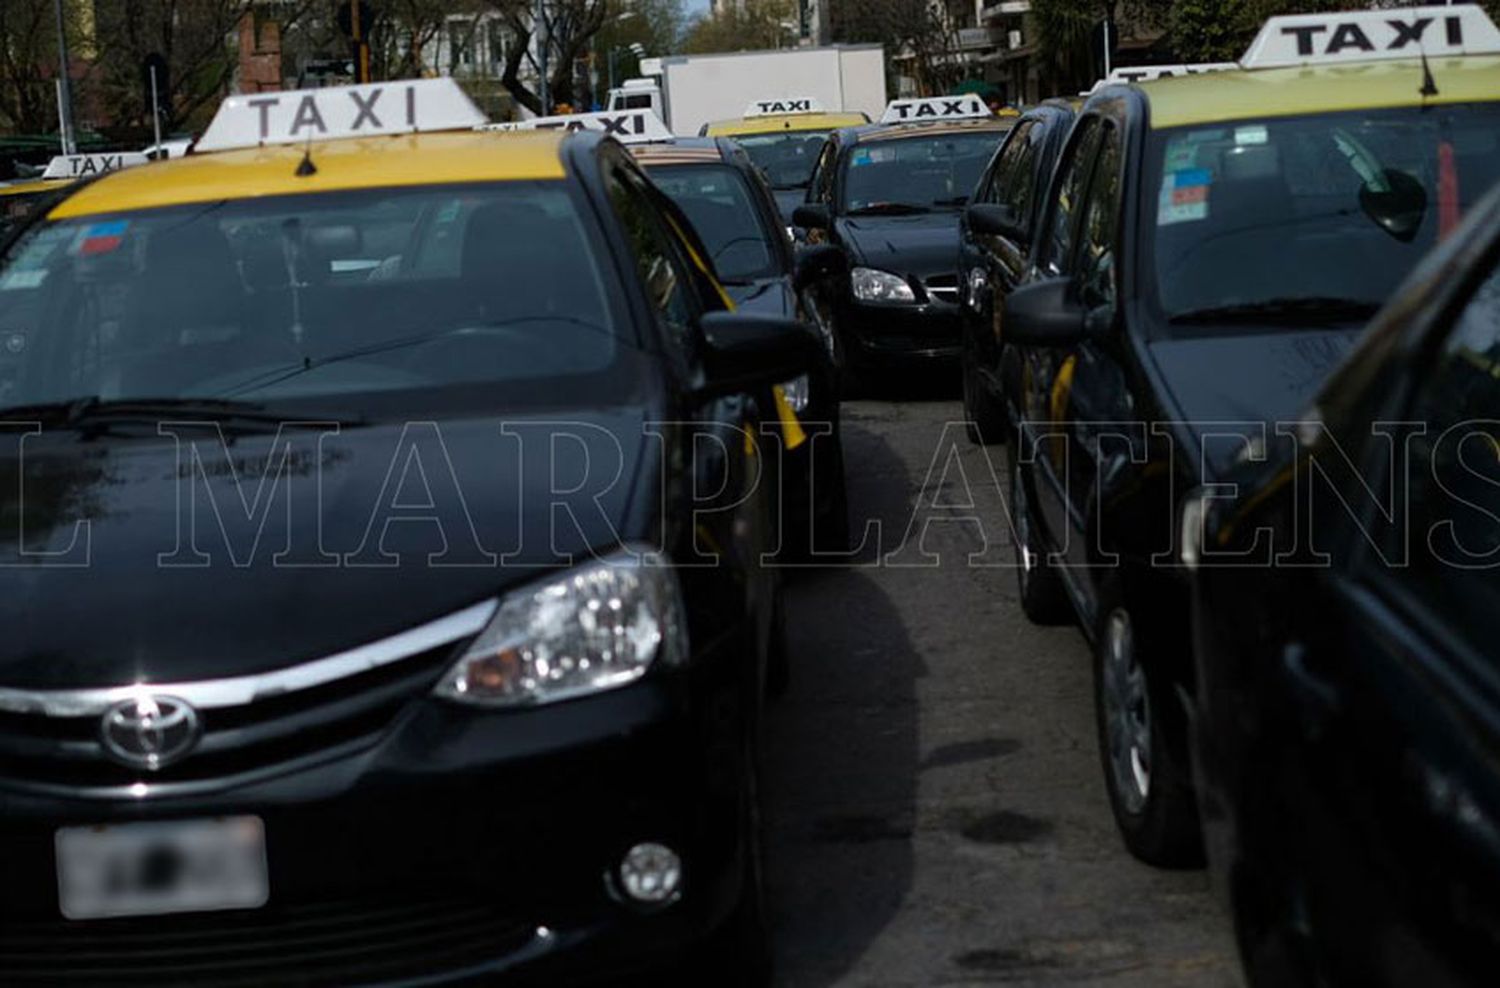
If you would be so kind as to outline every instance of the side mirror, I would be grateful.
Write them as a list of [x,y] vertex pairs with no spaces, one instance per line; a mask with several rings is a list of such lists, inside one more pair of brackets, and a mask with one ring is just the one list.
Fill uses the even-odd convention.
[[803,203],[794,210],[792,216],[792,225],[805,229],[828,229],[831,224],[829,209],[826,204],[818,203]]
[[1090,310],[1078,299],[1074,283],[1070,278],[1054,278],[1021,286],[1010,292],[1005,298],[1002,324],[1005,341],[1017,344],[1050,347],[1068,346],[1104,335],[1113,324],[1114,312],[1112,308],[1103,306]]
[[1397,240],[1410,243],[1420,229],[1425,213],[1427,202],[1426,192],[1421,182],[1407,172],[1385,168],[1378,178],[1364,183],[1359,190],[1358,199],[1362,210],[1369,218]]
[[719,311],[706,313],[699,322],[706,346],[704,356],[705,381],[702,390],[706,393],[723,394],[756,390],[806,374],[827,356],[822,343],[810,328],[793,319]]
[[794,257],[793,280],[794,288],[799,292],[824,279],[842,275],[847,272],[848,264],[847,257],[842,249],[834,245],[823,244],[821,245],[798,245]]
[[1003,237],[1019,244],[1024,244],[1027,238],[1018,212],[1011,206],[1006,204],[978,203],[967,206],[966,215],[970,229],[975,235]]

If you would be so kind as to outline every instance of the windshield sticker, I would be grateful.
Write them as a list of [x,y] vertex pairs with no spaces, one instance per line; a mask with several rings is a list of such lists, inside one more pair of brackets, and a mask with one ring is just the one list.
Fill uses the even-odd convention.
[[95,256],[110,253],[118,249],[122,244],[130,222],[124,220],[93,224],[82,231],[74,245],[73,253],[86,257]]
[[1240,145],[1263,145],[1268,143],[1268,130],[1266,126],[1261,125],[1239,126],[1235,131],[1235,144]]
[[38,288],[43,284],[49,273],[47,269],[35,269],[31,270],[13,270],[0,279],[0,291],[22,290]]
[[851,167],[857,167],[869,164],[873,161],[873,157],[869,149],[862,148],[858,148],[851,154]]
[[1208,216],[1208,194],[1212,175],[1207,169],[1196,168],[1169,172],[1164,179],[1159,202],[1158,225],[1163,226],[1183,222],[1205,220]]

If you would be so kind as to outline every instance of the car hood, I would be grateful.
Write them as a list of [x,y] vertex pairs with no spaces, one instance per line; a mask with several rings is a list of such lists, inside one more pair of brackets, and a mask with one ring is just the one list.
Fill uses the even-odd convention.
[[734,284],[724,286],[737,310],[749,314],[779,317],[792,317],[795,313],[795,300],[789,279],[782,277],[755,280],[746,284]]
[[[1352,348],[1359,335],[1358,331],[1317,329],[1164,340],[1151,344],[1151,353],[1182,416],[1205,447],[1208,466],[1216,476],[1222,474],[1244,446],[1231,436],[1251,436],[1261,432],[1256,423],[1268,423],[1265,440],[1273,441],[1275,423],[1299,421],[1321,384]],[[1212,439],[1202,438],[1211,430]]]
[[369,426],[320,437],[313,430],[283,433],[287,458],[272,502],[273,435],[236,436],[225,451],[211,431],[184,432],[178,441],[81,442],[67,433],[34,437],[25,444],[24,492],[15,455],[0,460],[0,596],[0,687],[57,688],[177,681],[254,674],[328,655],[445,616],[555,567],[560,557],[650,533],[631,531],[626,520],[637,485],[657,472],[646,460],[643,409],[623,410]]
[[955,271],[958,246],[959,212],[952,211],[904,216],[878,217],[844,217],[837,220],[841,241],[851,249],[851,262],[904,275],[914,275],[920,278]]

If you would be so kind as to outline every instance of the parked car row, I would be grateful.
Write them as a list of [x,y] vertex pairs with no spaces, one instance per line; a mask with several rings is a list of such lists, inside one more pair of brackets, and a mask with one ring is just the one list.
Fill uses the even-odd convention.
[[1253,985],[1487,985],[1500,948],[1500,788],[1491,619],[1500,549],[1496,420],[1500,223],[1500,180],[1500,34],[1478,6],[1453,6],[1271,18],[1241,63],[1097,86],[1084,100],[1052,101],[1024,112],[978,183],[961,225],[962,382],[971,438],[1011,442],[1009,488],[1022,608],[1037,623],[1077,622],[1093,646],[1096,715],[1105,785],[1124,844],[1143,861],[1177,867],[1209,860],[1228,902]]

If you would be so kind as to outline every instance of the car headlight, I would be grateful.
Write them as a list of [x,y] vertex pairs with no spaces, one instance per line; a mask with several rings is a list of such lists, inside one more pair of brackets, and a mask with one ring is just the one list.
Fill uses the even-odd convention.
[[807,408],[809,401],[810,382],[808,376],[803,375],[779,385],[783,399],[792,412],[800,414]]
[[855,298],[862,301],[881,302],[915,302],[914,292],[906,280],[895,274],[871,268],[855,267],[851,272],[851,287]]
[[1182,504],[1179,519],[1179,557],[1182,564],[1188,571],[1195,571],[1202,561],[1204,526],[1208,497],[1200,490],[1195,490],[1187,495]]
[[663,557],[648,550],[625,551],[572,568],[559,575],[518,589],[504,596],[490,622],[435,687],[437,697],[484,706],[535,705],[613,689],[639,679],[654,662],[675,666],[687,660],[688,646],[685,616],[676,572]]

